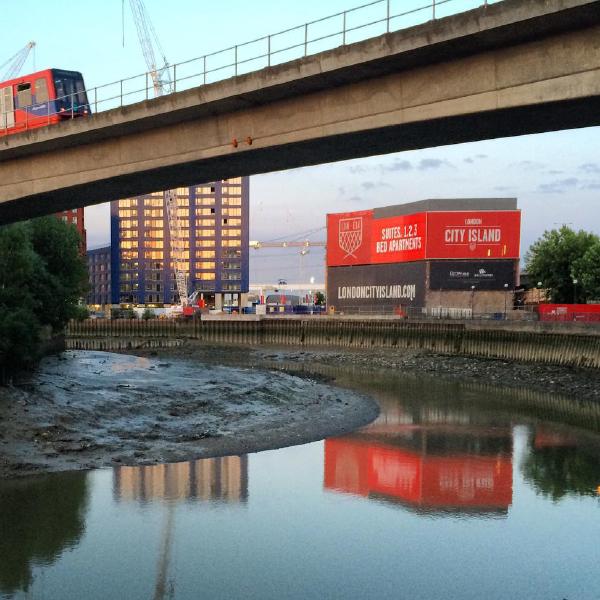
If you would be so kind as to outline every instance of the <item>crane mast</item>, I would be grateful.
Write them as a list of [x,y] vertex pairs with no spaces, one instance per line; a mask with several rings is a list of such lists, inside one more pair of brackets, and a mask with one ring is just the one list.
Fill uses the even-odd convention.
[[[130,6],[143,55],[150,75],[152,79],[155,95],[157,97],[173,91],[168,62],[163,51],[158,37],[142,0],[129,0]],[[188,305],[190,300],[188,296],[188,280],[184,256],[185,246],[180,219],[178,214],[177,197],[176,190],[166,190],[164,194],[164,205],[167,215],[169,229],[171,254],[177,289],[182,307]],[[161,66],[157,61],[157,52],[161,60]]]
[[[35,41],[30,41],[27,45],[10,58],[0,66],[0,73],[2,73],[0,80],[4,81],[12,79],[18,75],[26,60],[30,52],[36,45]],[[6,67],[7,71],[3,71]]]

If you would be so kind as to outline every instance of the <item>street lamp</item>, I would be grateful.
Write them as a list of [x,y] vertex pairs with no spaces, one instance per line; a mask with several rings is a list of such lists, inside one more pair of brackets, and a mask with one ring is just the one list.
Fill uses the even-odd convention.
[[575,304],[577,303],[577,289],[578,279],[575,278],[572,280],[573,282],[574,287],[573,304]]
[[509,285],[510,284],[506,283],[504,285],[504,292],[505,290],[504,298],[505,302],[504,303],[505,305],[504,310],[504,318],[506,321],[507,315],[507,294]]
[[537,298],[537,302],[538,306],[540,304],[541,296],[541,289],[542,285],[543,285],[541,281],[538,281],[537,284],[537,291],[538,289]]
[[471,289],[471,317],[473,320],[474,316],[473,312],[474,306],[474,294],[476,286],[472,284]]

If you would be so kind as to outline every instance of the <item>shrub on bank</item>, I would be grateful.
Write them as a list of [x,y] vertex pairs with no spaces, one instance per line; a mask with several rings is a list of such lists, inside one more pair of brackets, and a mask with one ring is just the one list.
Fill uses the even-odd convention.
[[62,222],[54,217],[46,217],[0,228],[0,379],[5,382],[11,379],[17,370],[29,367],[39,359],[42,327],[48,326],[54,334],[61,332],[69,319],[77,316],[79,299],[87,292],[87,268],[80,250],[81,239],[75,227]]

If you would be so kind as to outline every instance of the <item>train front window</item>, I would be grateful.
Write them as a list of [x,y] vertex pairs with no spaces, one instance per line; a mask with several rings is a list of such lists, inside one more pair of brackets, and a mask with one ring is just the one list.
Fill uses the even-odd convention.
[[86,106],[87,104],[87,98],[83,81],[81,78],[58,75],[54,80],[56,91],[57,99],[61,100],[64,105],[68,105],[70,107],[72,102],[75,109]]

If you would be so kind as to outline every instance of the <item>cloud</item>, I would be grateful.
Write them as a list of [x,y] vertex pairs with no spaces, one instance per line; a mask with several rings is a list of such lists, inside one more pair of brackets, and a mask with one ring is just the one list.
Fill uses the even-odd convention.
[[392,164],[388,165],[381,165],[381,169],[383,172],[387,172],[408,171],[413,169],[412,165],[410,161],[404,160],[395,160]]
[[396,159],[390,163],[379,163],[375,165],[354,165],[349,168],[350,172],[354,174],[362,174],[370,172],[378,172],[382,174],[392,172],[407,171],[412,170],[413,167],[410,161]]
[[579,170],[580,170],[588,174],[600,174],[600,165],[596,163],[586,163],[579,166]]
[[481,160],[485,159],[489,156],[485,154],[477,154],[473,156],[467,157],[463,159],[465,163],[472,164],[477,160]]
[[585,182],[581,187],[582,190],[600,190],[600,182]]
[[348,202],[357,203],[361,203],[363,200],[363,198],[359,196],[353,196],[347,199]]
[[384,182],[378,181],[379,182],[370,181],[366,181],[361,184],[362,188],[366,190],[372,190],[378,188],[389,188],[393,187],[391,185]]
[[551,175],[560,175],[564,173],[564,171],[558,170],[550,170],[546,171],[546,174]]
[[514,162],[509,165],[510,168],[519,168],[527,170],[538,170],[546,167],[546,165],[542,163],[529,160],[524,160],[522,161]]
[[567,191],[567,190],[575,188],[579,182],[578,178],[573,177],[553,182],[539,185],[537,191],[541,193],[552,194],[557,193],[561,194]]
[[436,159],[422,159],[419,163],[417,168],[422,171],[427,170],[438,169],[444,167],[454,167],[450,162],[446,160]]
[[506,192],[515,190],[516,188],[513,186],[495,186],[493,189],[496,191],[502,192]]

